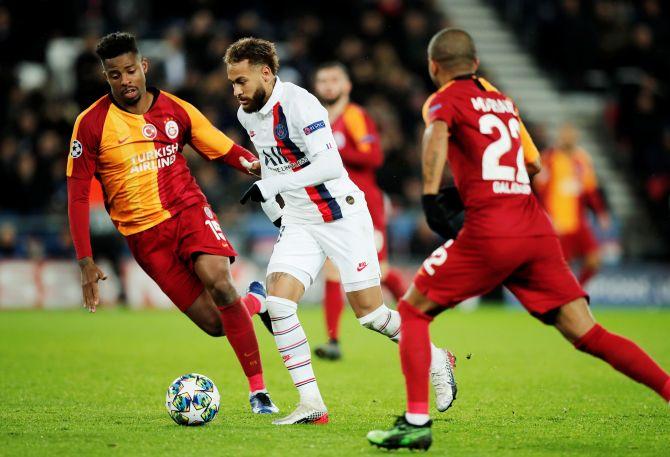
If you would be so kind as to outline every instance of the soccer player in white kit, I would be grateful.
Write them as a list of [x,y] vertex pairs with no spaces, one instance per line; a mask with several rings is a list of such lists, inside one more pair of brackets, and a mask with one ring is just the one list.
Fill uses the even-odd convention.
[[[328,413],[318,388],[312,366],[309,344],[297,315],[297,304],[320,271],[327,256],[338,266],[348,300],[361,324],[398,342],[400,335],[400,318],[398,312],[384,306],[380,283],[380,271],[374,239],[374,230],[364,195],[350,179],[343,166],[330,126],[326,109],[306,90],[291,83],[284,83],[276,76],[279,64],[273,42],[255,38],[243,38],[232,44],[224,55],[228,76],[240,105],[238,119],[249,135],[259,155],[259,162],[242,162],[251,171],[261,171],[261,180],[255,182],[243,196],[241,202],[251,200],[259,202],[273,222],[281,220],[280,233],[267,268],[267,306],[277,347],[300,395],[300,403],[290,415],[272,422],[278,425],[328,422]],[[445,411],[452,403],[457,393],[453,373],[453,355],[433,345],[431,371],[438,410]],[[285,203],[282,210],[276,203],[276,195],[280,195]]]

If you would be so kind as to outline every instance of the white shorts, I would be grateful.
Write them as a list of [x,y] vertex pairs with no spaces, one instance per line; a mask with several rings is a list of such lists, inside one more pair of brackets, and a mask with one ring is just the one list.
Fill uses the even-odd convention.
[[380,284],[380,271],[372,221],[368,211],[364,210],[329,223],[309,224],[289,224],[282,226],[267,269],[267,274],[278,272],[288,273],[303,283],[305,290],[313,283],[327,258],[331,259],[338,268],[344,289],[348,292],[365,289]]

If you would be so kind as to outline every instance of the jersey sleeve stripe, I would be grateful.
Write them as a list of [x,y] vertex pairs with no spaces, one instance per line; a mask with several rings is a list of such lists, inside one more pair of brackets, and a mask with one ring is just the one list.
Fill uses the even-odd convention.
[[[281,105],[278,101],[273,107],[273,134],[276,142],[282,154],[290,163],[297,164],[291,171],[298,171],[302,168],[310,164],[305,155],[291,140],[289,134],[289,126]],[[343,218],[340,206],[332,196],[324,184],[319,185],[305,188],[310,199],[317,207],[324,221],[328,222]]]

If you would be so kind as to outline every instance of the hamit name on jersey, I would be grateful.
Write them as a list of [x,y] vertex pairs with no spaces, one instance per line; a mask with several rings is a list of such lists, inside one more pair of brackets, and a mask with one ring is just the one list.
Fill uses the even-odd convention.
[[504,100],[480,97],[472,97],[471,100],[472,105],[475,110],[483,112],[506,113],[514,114],[515,112],[514,106],[511,100],[507,99]]
[[131,167],[130,174],[137,173],[149,170],[154,170],[172,165],[176,160],[176,154],[178,151],[178,143],[173,143],[166,146],[153,150],[141,153],[131,157]]

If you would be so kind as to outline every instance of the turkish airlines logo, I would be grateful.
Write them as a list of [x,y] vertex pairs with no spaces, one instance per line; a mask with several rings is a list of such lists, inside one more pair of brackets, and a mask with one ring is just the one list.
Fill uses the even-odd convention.
[[157,128],[152,124],[145,124],[142,128],[142,133],[145,138],[152,140],[156,138],[157,134]]

